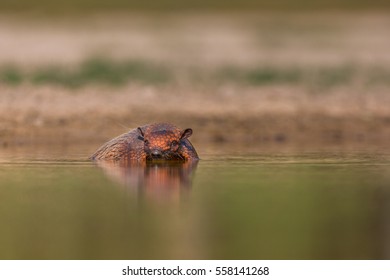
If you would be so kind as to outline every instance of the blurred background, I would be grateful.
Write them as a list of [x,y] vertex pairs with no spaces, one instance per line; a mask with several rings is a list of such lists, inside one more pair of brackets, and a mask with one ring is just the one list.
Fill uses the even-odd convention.
[[96,1],[0,0],[0,143],[4,146],[43,143],[99,143],[129,129],[149,122],[166,121],[194,129],[193,141],[198,145],[259,143],[263,145],[287,144],[292,145],[376,145],[388,142],[390,135],[390,33],[389,1],[348,0],[292,1],[287,0],[267,1],[244,0],[240,1],[179,1],[175,0],[147,1],[129,0]]

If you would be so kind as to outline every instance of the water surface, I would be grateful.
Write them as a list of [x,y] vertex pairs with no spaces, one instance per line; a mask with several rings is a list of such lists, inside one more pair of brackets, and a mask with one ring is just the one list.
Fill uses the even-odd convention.
[[382,151],[331,151],[309,152],[295,151],[242,152],[231,150],[201,154],[202,160],[196,165],[173,165],[155,164],[140,166],[97,165],[86,160],[88,154],[82,149],[61,147],[56,149],[21,149],[1,148],[0,153],[0,259],[390,259],[390,154]]

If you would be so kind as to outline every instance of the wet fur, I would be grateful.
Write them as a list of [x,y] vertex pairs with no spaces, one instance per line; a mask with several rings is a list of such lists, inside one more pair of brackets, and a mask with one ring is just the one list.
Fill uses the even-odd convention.
[[[132,130],[109,141],[99,148],[89,159],[98,161],[102,160],[117,161],[150,161],[154,160],[165,161],[178,161],[197,160],[199,158],[194,148],[188,139],[192,132],[190,129],[182,130],[171,124],[163,123],[147,125]],[[179,146],[177,151],[163,150],[160,157],[155,158],[145,146],[145,140],[149,141],[153,147],[157,147],[161,146],[160,141],[165,139],[167,143],[174,140],[178,142]],[[153,135],[158,135],[160,142],[156,143],[152,142],[155,140]],[[167,135],[166,139],[163,138]]]

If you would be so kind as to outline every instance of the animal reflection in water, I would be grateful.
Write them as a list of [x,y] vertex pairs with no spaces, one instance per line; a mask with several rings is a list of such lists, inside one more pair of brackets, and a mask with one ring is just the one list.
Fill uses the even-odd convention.
[[176,162],[169,162],[165,161],[157,162],[113,162],[101,161],[96,164],[102,168],[107,176],[114,181],[125,187],[126,191],[132,193],[137,193],[141,196],[145,196],[149,198],[175,200],[188,193],[192,186],[192,178],[197,167],[198,161]]

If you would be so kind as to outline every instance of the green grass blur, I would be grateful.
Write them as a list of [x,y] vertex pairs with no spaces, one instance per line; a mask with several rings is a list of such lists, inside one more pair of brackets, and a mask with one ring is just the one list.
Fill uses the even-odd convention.
[[251,67],[245,67],[234,65],[222,66],[210,69],[199,68],[195,69],[190,67],[177,69],[166,64],[156,64],[149,61],[135,60],[114,61],[108,58],[97,58],[88,59],[72,68],[59,65],[42,66],[26,70],[15,65],[6,65],[0,68],[0,84],[11,86],[16,86],[26,83],[34,85],[53,85],[71,88],[77,88],[97,84],[111,86],[120,86],[130,83],[135,83],[147,85],[154,85],[173,84],[178,82],[184,71],[187,78],[186,83],[193,85],[201,81],[203,85],[228,84],[233,84],[259,87],[273,85],[295,85],[304,86],[309,88],[316,87],[317,89],[358,84],[371,87],[390,84],[390,69],[385,67],[342,64],[334,66],[288,66],[262,65]]
[[43,85],[48,84],[69,87],[80,87],[95,83],[116,86],[122,85],[128,82],[133,82],[156,85],[166,82],[170,79],[170,75],[168,69],[159,66],[144,62],[130,60],[122,62],[115,62],[108,59],[100,58],[92,58],[85,61],[79,65],[74,69],[69,69],[65,67],[57,65],[36,68],[30,71],[25,71],[13,65],[3,67],[0,71],[0,82],[9,85],[18,85],[24,82],[28,82],[35,85]]

